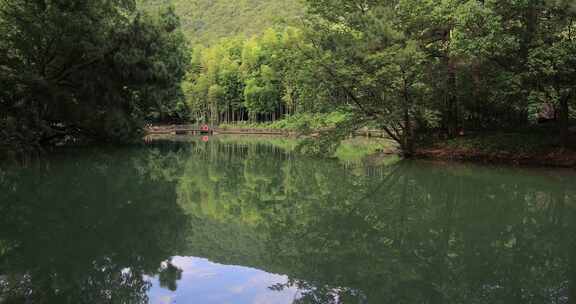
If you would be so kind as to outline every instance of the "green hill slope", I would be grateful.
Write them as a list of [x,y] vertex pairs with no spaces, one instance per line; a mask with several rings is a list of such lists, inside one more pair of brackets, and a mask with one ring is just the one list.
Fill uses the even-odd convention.
[[208,45],[221,38],[238,35],[244,35],[248,36],[259,33],[264,29],[276,23],[283,22],[289,23],[297,20],[304,10],[300,0],[139,0],[144,9],[153,10],[170,3],[174,5],[177,12],[181,17],[184,31],[192,43],[199,43]]

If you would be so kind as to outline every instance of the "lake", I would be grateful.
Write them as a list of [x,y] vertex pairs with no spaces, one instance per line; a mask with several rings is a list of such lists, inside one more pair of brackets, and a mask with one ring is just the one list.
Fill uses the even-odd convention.
[[351,145],[340,152],[340,158],[320,158],[296,154],[291,140],[217,137],[200,139],[153,140],[142,146],[118,148],[78,148],[61,150],[40,159],[0,166],[0,303],[259,303],[576,303],[576,176],[575,171],[476,166],[465,164],[401,160],[396,157],[362,157],[374,149]]

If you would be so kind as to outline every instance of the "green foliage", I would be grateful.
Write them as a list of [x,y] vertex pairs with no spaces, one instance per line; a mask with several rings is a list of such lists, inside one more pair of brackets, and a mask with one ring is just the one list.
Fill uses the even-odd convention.
[[0,142],[11,144],[25,143],[46,144],[79,137],[110,141],[126,141],[140,134],[145,119],[185,118],[189,109],[184,106],[180,83],[188,69],[189,53],[184,37],[179,30],[179,19],[171,8],[166,9],[156,16],[138,12],[131,1],[93,1],[71,4],[65,1],[23,1],[3,1],[0,10],[0,114]]
[[[137,0],[96,1],[88,4],[69,5],[59,0],[38,3],[19,0],[2,2],[0,9],[0,110],[1,142],[48,142],[82,136],[110,140],[125,140],[139,134],[143,121],[192,121],[217,125],[266,123],[272,128],[295,129],[330,129],[334,131],[321,139],[321,144],[346,137],[353,130],[367,126],[383,129],[410,156],[426,138],[453,138],[464,132],[522,128],[539,121],[557,121],[551,136],[560,138],[559,144],[568,147],[572,136],[569,131],[576,100],[576,29],[573,20],[576,15],[573,1],[481,1],[473,0],[421,1],[403,0],[381,1],[330,0],[286,1],[256,0],[231,1],[219,0]],[[334,112],[345,113],[342,120],[324,123],[318,117]],[[288,19],[302,15],[306,7],[308,12],[297,26]],[[181,27],[195,48],[190,53]],[[139,12],[135,5],[155,15]]]
[[243,128],[260,129],[285,130],[290,131],[307,132],[335,128],[338,124],[347,120],[350,115],[342,112],[333,112],[331,113],[300,113],[288,116],[284,119],[273,122],[254,123],[244,122],[229,124],[222,124],[218,127],[225,129]]
[[340,123],[346,120],[349,115],[343,112],[333,112],[331,113],[310,113],[296,114],[289,117],[284,120],[273,123],[271,125],[272,128],[295,130],[316,130],[328,128],[334,128]]
[[353,129],[368,124],[379,124],[409,155],[420,138],[436,134],[453,137],[465,129],[481,130],[525,126],[531,121],[542,120],[543,108],[552,109],[552,116],[560,121],[560,135],[565,146],[569,140],[568,130],[571,108],[576,100],[574,76],[575,30],[573,21],[576,12],[571,1],[551,1],[538,4],[532,1],[424,1],[397,0],[389,1],[311,0],[306,2],[310,10],[305,31],[307,39],[312,47],[303,51],[314,74],[317,92],[330,92],[320,102],[336,107],[344,107],[356,115],[357,124],[349,124]]
[[139,5],[148,10],[156,10],[168,2],[172,4],[183,21],[183,29],[187,37],[192,44],[209,46],[224,38],[235,36],[247,37],[262,33],[266,28],[278,23],[292,23],[305,12],[300,0],[243,0],[239,1],[221,0],[140,0]]
[[[390,151],[395,145],[391,141],[384,139],[358,137],[354,137],[343,141],[338,147],[335,152],[335,157],[344,162],[353,163],[360,163],[368,157],[379,153],[383,151]],[[395,157],[391,156],[382,160],[385,162],[392,162],[398,160]]]
[[[550,136],[549,134],[554,131],[547,128],[530,128],[530,129],[511,132],[488,133],[465,137],[451,139],[442,142],[442,148],[455,151],[459,150],[468,151],[472,153],[491,155],[506,154],[522,157],[522,155],[529,155],[549,153],[551,147],[556,147],[561,145],[559,137]],[[568,148],[576,148],[575,143],[571,142]]]
[[209,48],[196,48],[192,56],[192,69],[185,84],[186,97],[194,118],[199,121],[215,124],[243,122],[247,120],[254,122],[264,122],[273,121],[302,110],[314,110],[320,107],[320,103],[314,104],[310,78],[300,72],[306,60],[299,51],[304,45],[302,32],[290,26],[282,29],[269,28],[262,35],[253,37],[247,40],[240,37],[225,39]]

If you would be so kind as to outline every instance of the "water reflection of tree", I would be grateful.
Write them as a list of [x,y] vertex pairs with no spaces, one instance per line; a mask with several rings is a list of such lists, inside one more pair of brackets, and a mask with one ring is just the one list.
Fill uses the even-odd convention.
[[[557,194],[570,186],[569,181],[550,181],[542,178],[492,173],[479,171],[470,172],[432,167],[423,169],[421,164],[401,163],[395,183],[376,190],[377,200],[363,202],[353,198],[355,194],[348,194],[339,200],[320,201],[316,204],[330,204],[329,208],[315,208],[310,211],[316,220],[303,226],[281,227],[272,239],[289,239],[297,249],[296,253],[277,256],[282,260],[298,260],[300,268],[294,277],[303,278],[317,286],[346,286],[351,290],[360,290],[372,303],[461,303],[465,302],[488,303],[564,303],[567,281],[573,280],[567,271],[572,261],[565,252],[570,250],[573,210],[565,210],[562,222],[554,211],[558,206],[556,196],[567,198],[566,194]],[[288,212],[288,223],[294,221]],[[355,201],[352,205],[345,204],[347,200]],[[277,252],[283,253],[282,247],[276,247]],[[347,187],[342,184],[333,191]]]
[[166,262],[161,268],[159,272],[159,278],[160,286],[168,289],[172,291],[176,291],[178,287],[177,283],[182,277],[182,270],[175,266],[170,262]]
[[166,178],[176,166],[165,167],[161,164],[179,154],[170,149],[132,150],[86,152],[49,160],[33,162],[25,168],[4,169],[0,182],[0,298],[9,303],[147,303],[147,291],[150,287],[147,276],[159,274],[163,285],[175,289],[179,271],[173,267],[161,267],[163,261],[167,260],[180,248],[189,222],[176,201],[175,182]]
[[[376,168],[344,168],[335,161],[303,158],[262,145],[213,144],[203,147],[211,160],[209,164],[192,158],[187,162],[184,177],[179,186],[180,202],[190,214],[206,218],[223,226],[233,224],[259,234],[258,243],[244,254],[255,258],[250,264],[274,272],[289,274],[292,279],[289,284],[273,288],[298,287],[303,291],[298,303],[566,303],[569,298],[575,299],[574,248],[575,192],[572,175],[554,176],[535,172],[407,162]],[[218,248],[234,247],[222,243]],[[213,234],[212,239],[227,239]]]

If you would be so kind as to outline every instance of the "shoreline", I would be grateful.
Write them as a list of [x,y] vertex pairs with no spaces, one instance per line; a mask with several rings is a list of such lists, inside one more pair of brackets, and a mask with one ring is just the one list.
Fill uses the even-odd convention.
[[[233,127],[235,128],[225,127],[223,128],[218,127],[212,128],[208,132],[204,132],[197,130],[186,131],[183,133],[192,134],[197,134],[201,133],[210,134],[228,134],[251,135],[275,135],[296,137],[302,135],[302,133],[293,129],[279,129],[261,128]],[[158,125],[160,126],[149,127],[145,129],[145,135],[178,135],[179,132],[178,125]],[[362,129],[354,132],[354,135],[359,136],[379,138],[385,138],[384,132],[380,130]],[[312,135],[319,133],[321,130],[313,130]]]
[[[457,140],[451,143],[441,142],[416,150],[413,158],[418,159],[463,162],[467,162],[487,165],[492,164],[515,166],[566,168],[576,169],[576,149],[565,149],[546,145],[537,147],[533,150],[522,150],[517,147],[514,142],[506,142],[502,145],[488,149],[480,142],[489,138],[481,136],[471,138],[480,141],[470,144]],[[291,130],[248,128],[213,128],[210,133],[216,135],[228,135],[259,136],[263,135],[295,138],[301,135],[298,131]],[[148,135],[162,134],[167,135],[176,133],[173,126],[157,126],[154,132],[150,132],[150,128],[146,130]],[[354,133],[357,136],[369,138],[382,138],[382,132],[377,130],[360,130]],[[394,148],[382,153],[389,156]]]
[[[518,151],[504,148],[490,149],[477,145],[473,146],[467,145],[456,145],[453,143],[440,142],[416,150],[412,158],[416,159],[436,161],[443,161],[461,163],[469,163],[483,165],[501,165],[513,167],[538,167],[551,168],[576,169],[576,149],[565,149],[557,147],[545,147],[532,152]],[[243,129],[215,129],[212,135],[223,135],[253,137],[262,137],[296,139],[299,137],[299,133],[285,130]],[[161,132],[147,132],[143,139],[147,136],[157,136],[171,138],[181,138],[188,135],[192,136],[194,134],[178,135],[174,132],[164,132],[165,130]],[[382,156],[399,155],[401,154],[396,147],[391,147],[378,150],[373,156]],[[4,160],[15,157],[14,151],[0,147],[0,159]],[[383,137],[375,137],[365,136],[363,132],[359,132],[358,138],[372,139],[377,140]]]
[[416,151],[414,157],[416,159],[463,162],[487,165],[505,165],[515,167],[542,167],[553,168],[576,169],[576,151],[573,151],[560,149],[537,153],[521,153],[517,154],[503,150],[491,153],[466,149],[436,148],[424,148]]

